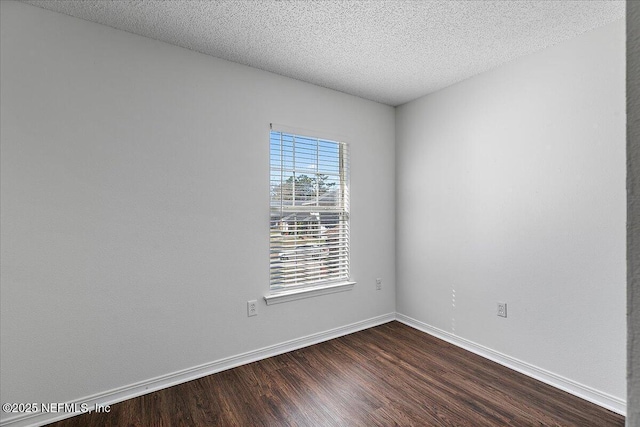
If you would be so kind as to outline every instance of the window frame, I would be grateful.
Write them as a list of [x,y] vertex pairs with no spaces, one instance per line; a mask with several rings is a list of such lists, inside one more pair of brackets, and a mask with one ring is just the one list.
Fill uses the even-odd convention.
[[[270,173],[269,200],[270,219],[269,224],[269,294],[264,297],[268,305],[303,298],[350,290],[355,284],[350,275],[350,217],[349,194],[350,184],[349,145],[343,137],[338,137],[319,132],[271,124],[269,132],[269,169]],[[296,157],[296,147],[308,145],[309,141],[316,141],[315,154],[320,157],[321,150],[326,150],[334,143],[338,154],[327,158],[339,165],[336,174],[335,164],[323,168],[321,160],[315,163],[315,173],[308,170],[295,165],[309,159],[303,155]],[[307,266],[299,267],[297,259],[287,274],[290,283],[283,283],[278,287],[276,277],[280,277],[289,257],[283,258],[283,247],[287,244],[292,247],[293,258],[306,257],[299,265],[311,265],[316,270],[312,275],[307,272]],[[305,173],[315,176],[311,180],[315,189],[315,195],[306,195],[308,202],[297,201],[296,183]],[[323,189],[322,198],[319,189],[328,173],[333,177],[333,182]],[[272,147],[274,133],[280,136],[280,146],[275,155]],[[312,259],[301,250],[327,253],[322,256],[318,255]],[[287,141],[291,147],[290,152],[283,151],[283,136],[291,139]],[[337,236],[328,241],[328,230],[336,230]],[[280,202],[274,203],[274,188],[280,193]],[[306,237],[315,242],[312,246],[304,244]],[[293,232],[276,231],[288,230],[293,216]],[[296,219],[303,214],[307,215],[304,221]],[[317,223],[308,219],[317,216]],[[286,183],[292,187],[286,193]],[[290,162],[291,166],[285,166],[285,161]],[[285,181],[285,171],[289,176]],[[284,238],[285,234],[294,236]],[[327,259],[334,260],[331,265]],[[279,166],[274,168],[279,161]]]

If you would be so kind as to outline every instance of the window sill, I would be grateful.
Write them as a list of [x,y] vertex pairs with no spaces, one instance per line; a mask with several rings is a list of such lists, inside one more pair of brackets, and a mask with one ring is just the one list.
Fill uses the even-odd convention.
[[350,281],[346,282],[335,283],[285,291],[277,292],[264,296],[264,299],[267,305],[271,305],[281,303],[313,297],[327,294],[348,291],[352,289],[356,282]]

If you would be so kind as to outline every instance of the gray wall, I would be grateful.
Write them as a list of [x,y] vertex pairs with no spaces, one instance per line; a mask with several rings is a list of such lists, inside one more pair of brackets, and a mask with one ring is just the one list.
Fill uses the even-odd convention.
[[627,317],[628,327],[628,353],[627,426],[640,426],[640,210],[638,205],[640,201],[640,68],[640,2],[628,0],[627,5],[627,182],[627,222],[627,262],[628,286]]
[[[1,402],[64,402],[394,312],[395,308],[394,229],[394,110],[390,107],[203,55],[191,51],[27,5],[1,1],[0,49],[1,213]],[[269,122],[346,136],[351,148],[352,277],[359,283],[350,291],[266,307],[261,297],[268,292],[269,160]],[[259,316],[247,318],[246,300],[259,299]],[[376,277],[384,279],[383,290],[375,291]]]
[[[418,321],[569,380],[623,403],[626,397],[625,308],[625,24],[619,21],[538,53],[513,62],[397,108],[396,126],[397,192],[397,312]],[[508,319],[496,317],[496,302],[508,302]]]

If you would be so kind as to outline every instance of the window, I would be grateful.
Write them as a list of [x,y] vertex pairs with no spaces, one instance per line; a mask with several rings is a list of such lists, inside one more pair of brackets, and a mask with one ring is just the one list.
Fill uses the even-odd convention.
[[349,281],[349,168],[348,147],[346,143],[276,130],[272,127],[270,134],[270,289],[277,292],[291,290],[313,288],[323,285],[336,284]]

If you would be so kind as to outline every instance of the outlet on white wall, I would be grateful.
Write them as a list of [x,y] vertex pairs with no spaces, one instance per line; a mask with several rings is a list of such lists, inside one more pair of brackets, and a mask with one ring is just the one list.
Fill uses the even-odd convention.
[[256,316],[258,314],[257,311],[257,300],[249,300],[251,301],[247,301],[247,313],[248,317]]
[[497,314],[499,317],[503,317],[506,318],[507,316],[507,304],[503,302],[498,302],[497,305]]
[[382,280],[381,278],[377,278],[376,281],[376,290],[381,290],[382,288]]

